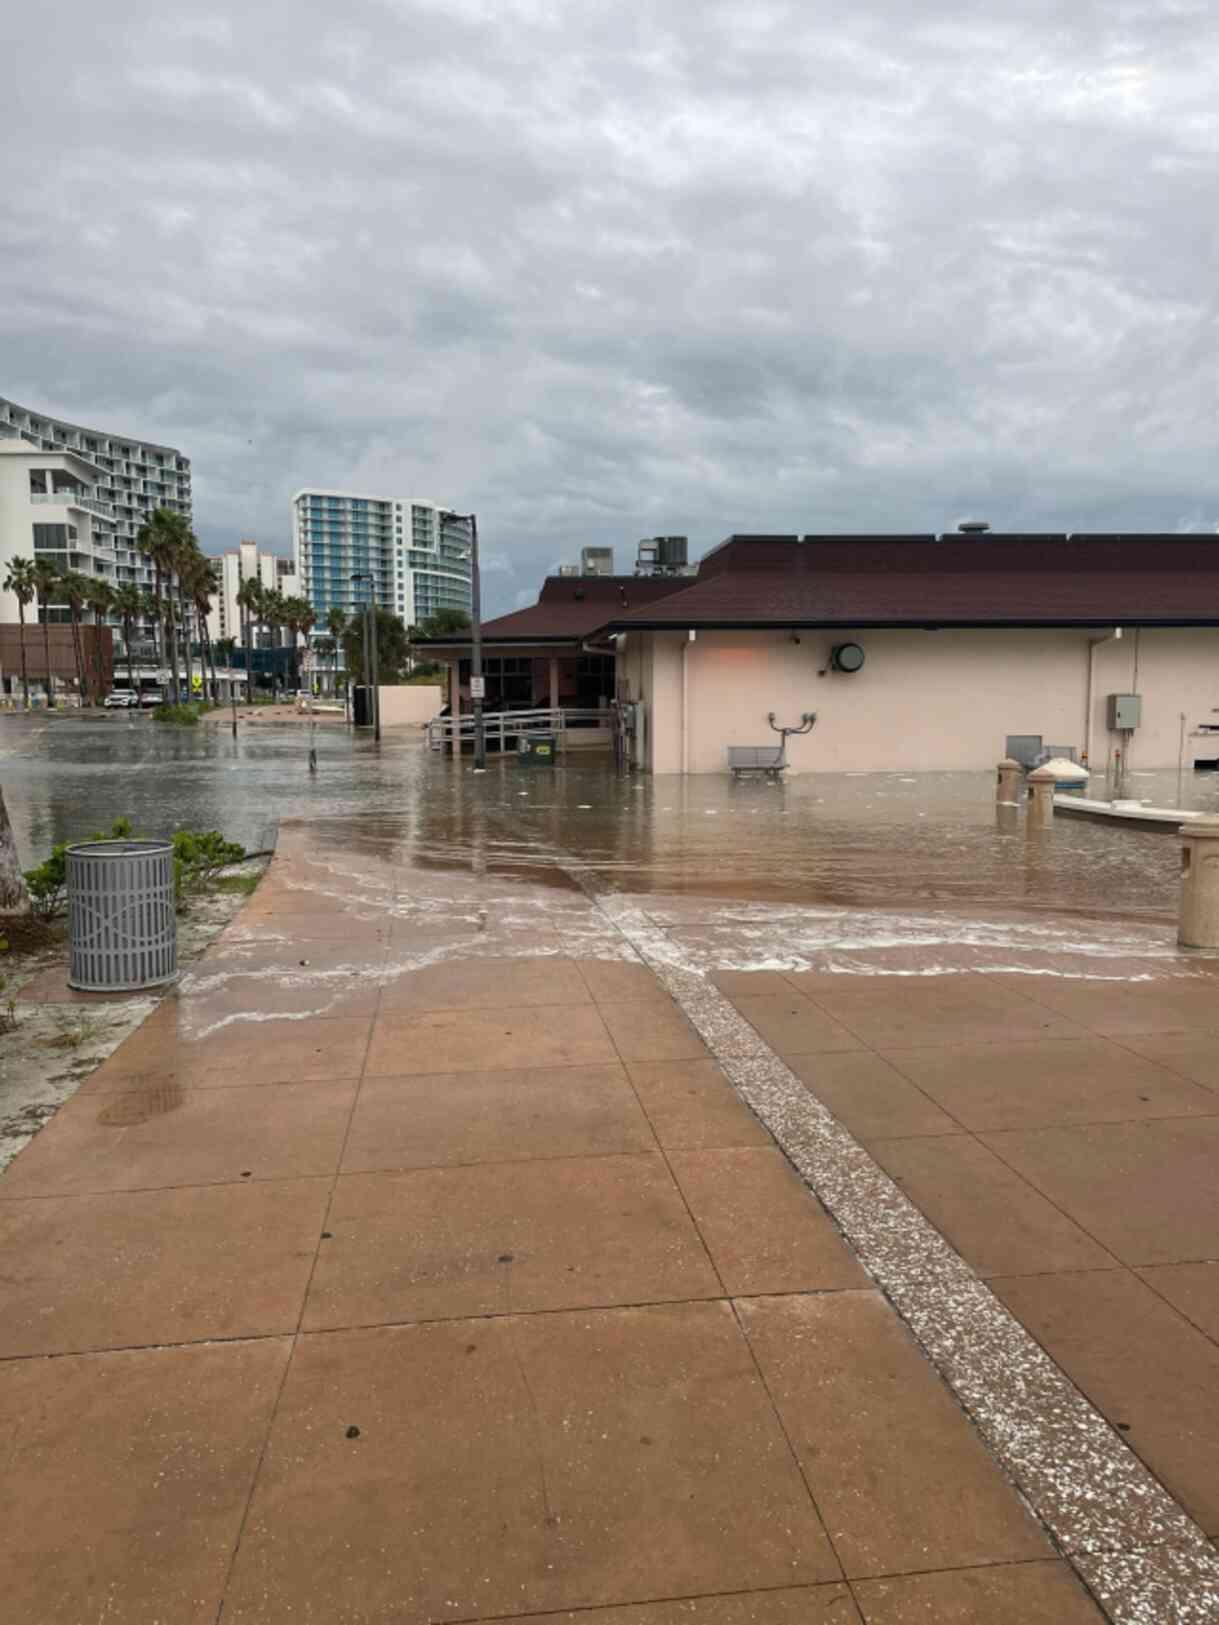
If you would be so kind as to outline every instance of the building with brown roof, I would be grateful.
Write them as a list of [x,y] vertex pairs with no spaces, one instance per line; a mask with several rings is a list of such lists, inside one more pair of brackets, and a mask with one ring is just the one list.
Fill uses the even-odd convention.
[[[1169,534],[997,534],[733,536],[704,557],[693,579],[548,579],[536,605],[487,625],[488,655],[516,646],[529,661],[600,657],[602,691],[633,707],[635,764],[657,773],[726,771],[729,746],[777,743],[768,718],[784,727],[816,712],[813,732],[789,741],[790,771],[990,768],[1013,740],[1065,747],[1101,770],[1115,750],[1142,769],[1176,767],[1184,739],[1184,762],[1219,757],[1219,536]],[[1135,728],[1110,727],[1115,695],[1139,695]],[[527,672],[531,699],[539,700],[538,667]],[[559,704],[573,690],[559,683]]]

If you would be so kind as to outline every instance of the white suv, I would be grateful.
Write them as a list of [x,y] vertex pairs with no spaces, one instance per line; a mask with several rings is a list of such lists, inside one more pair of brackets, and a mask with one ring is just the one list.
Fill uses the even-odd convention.
[[104,700],[104,708],[131,708],[139,705],[139,696],[131,690],[114,690]]

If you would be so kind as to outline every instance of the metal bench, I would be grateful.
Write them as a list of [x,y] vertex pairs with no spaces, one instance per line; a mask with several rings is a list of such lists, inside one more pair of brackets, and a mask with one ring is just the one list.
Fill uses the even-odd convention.
[[777,745],[753,746],[727,746],[729,768],[734,777],[747,773],[765,773],[768,777],[777,778],[787,767],[784,744]]

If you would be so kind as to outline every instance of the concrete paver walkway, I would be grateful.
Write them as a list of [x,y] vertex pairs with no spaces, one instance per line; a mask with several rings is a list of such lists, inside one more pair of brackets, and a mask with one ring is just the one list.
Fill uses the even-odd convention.
[[[77,1622],[458,1622],[601,1609],[608,1625],[1084,1625],[1103,1617],[827,1215],[720,1071],[691,1023],[643,964],[626,962],[581,896],[454,873],[425,883],[400,866],[392,836],[356,826],[337,856],[332,832],[287,829],[267,881],[185,985],[91,1079],[0,1180],[0,1570],[12,1619]],[[1106,1092],[1098,1068],[1063,1064],[1054,1044],[1095,1060],[1104,1027],[1002,989],[914,998],[795,982],[723,983],[758,1030],[829,1099],[1101,1402],[1125,1406],[1169,1316],[1213,1353],[1209,1278],[1187,1260],[1212,1218],[1207,1197],[1166,1204],[1137,1221],[1116,1199],[1122,1168],[1155,1193],[1155,1166],[1183,1189],[1212,1095],[1189,1071],[1207,1065],[1200,1045],[1173,1066],[1124,1046]],[[1037,1076],[1057,1080],[1021,1094],[992,1069],[961,1059],[928,1069],[927,1050],[951,1032],[963,1044],[1039,1045]],[[1135,1376],[1089,1371],[1075,1345],[1090,1320],[1136,1316]],[[1153,1462],[1198,1517],[1210,1511],[1205,1471],[1181,1468],[1169,1442]],[[1069,1136],[1119,1134],[1081,1183]],[[1142,1175],[1122,1132],[1158,1134]]]

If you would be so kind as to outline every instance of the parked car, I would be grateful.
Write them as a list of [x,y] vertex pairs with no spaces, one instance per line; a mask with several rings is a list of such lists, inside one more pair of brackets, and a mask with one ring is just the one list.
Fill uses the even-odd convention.
[[104,708],[133,708],[139,705],[139,696],[130,689],[112,691],[104,700]]
[[165,703],[164,693],[158,689],[146,689],[140,691],[139,700],[139,706],[146,708],[151,708]]

